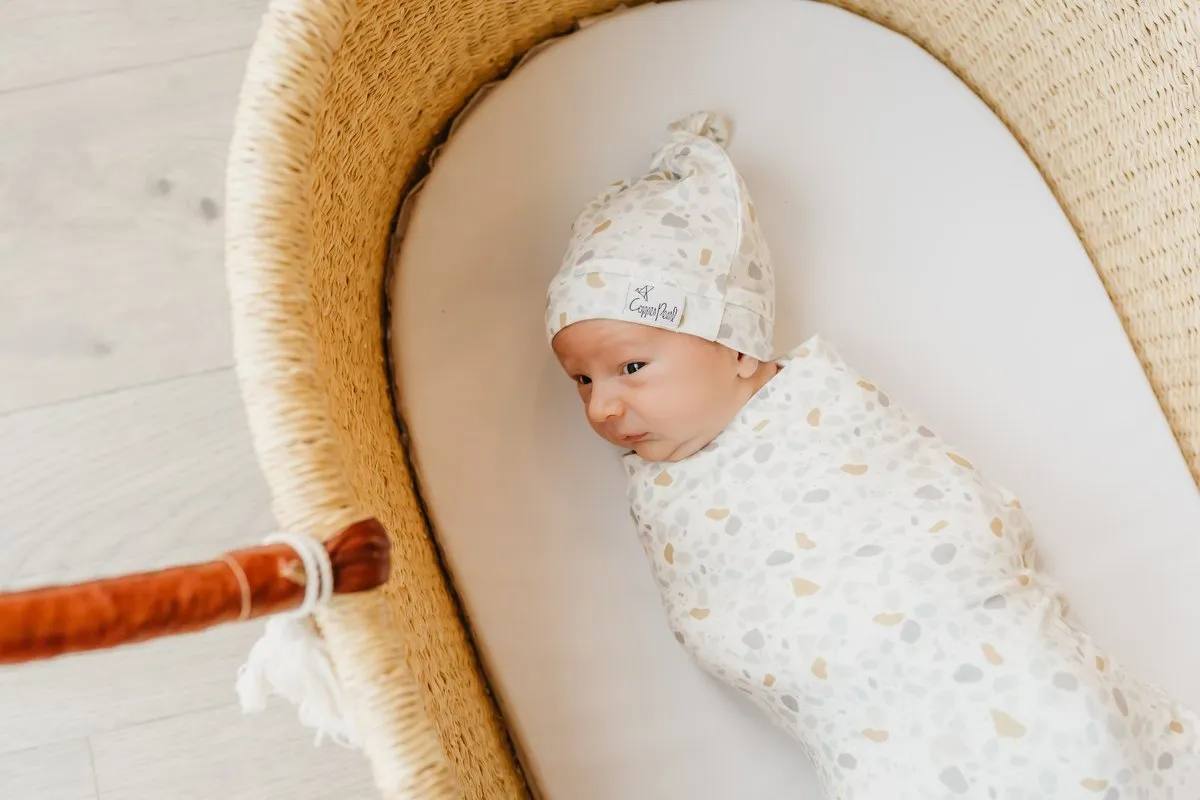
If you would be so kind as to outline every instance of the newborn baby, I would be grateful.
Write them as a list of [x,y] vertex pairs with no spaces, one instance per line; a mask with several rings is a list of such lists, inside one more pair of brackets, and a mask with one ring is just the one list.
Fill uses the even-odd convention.
[[624,449],[632,511],[676,638],[708,673],[742,691],[799,742],[814,764],[829,797],[845,800],[1095,798],[1200,798],[1200,717],[1126,671],[1075,625],[1059,592],[1034,566],[1031,526],[1013,495],[985,479],[972,463],[843,362],[832,345],[818,337],[773,360],[773,265],[745,185],[725,153],[729,122],[716,114],[699,113],[673,124],[671,140],[654,158],[649,175],[608,187],[576,220],[567,254],[549,289],[546,321],[552,348],[577,385],[593,430]]

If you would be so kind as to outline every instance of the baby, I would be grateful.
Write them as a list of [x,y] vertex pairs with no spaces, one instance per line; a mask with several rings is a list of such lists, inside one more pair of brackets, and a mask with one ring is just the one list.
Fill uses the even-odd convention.
[[546,322],[553,350],[578,387],[591,427],[606,440],[624,448],[632,511],[676,638],[708,673],[745,693],[803,746],[831,797],[845,800],[1095,798],[1200,798],[1200,717],[1126,671],[1077,628],[1056,588],[1034,568],[1032,529],[1017,500],[845,363],[830,344],[817,337],[773,360],[774,289],[772,264],[747,188],[727,156],[728,120],[703,111],[679,121],[645,177],[615,184],[590,203],[575,223],[568,252],[549,289]]

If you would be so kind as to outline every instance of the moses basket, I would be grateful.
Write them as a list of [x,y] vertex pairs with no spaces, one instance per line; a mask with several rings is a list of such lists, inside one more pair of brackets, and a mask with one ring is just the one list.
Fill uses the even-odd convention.
[[[425,157],[477,88],[504,75],[529,48],[619,4],[613,0],[273,0],[253,48],[242,90],[228,167],[226,256],[234,322],[237,367],[253,437],[280,527],[330,542],[337,595],[315,615],[383,798],[522,798],[535,792],[524,777],[415,489],[389,375],[385,286],[390,237],[400,201],[424,171]],[[988,104],[1027,150],[1072,222],[1124,325],[1194,477],[1200,480],[1200,10],[1193,0],[832,0],[834,4],[907,36],[951,69]],[[279,544],[229,556],[190,576],[224,594],[208,611],[177,603],[161,620],[113,617],[75,627],[48,641],[47,620],[86,617],[79,594],[0,596],[0,618],[21,621],[27,636],[0,636],[0,660],[14,661],[115,644],[273,612],[298,604],[303,580],[289,584]],[[151,585],[178,594],[180,573],[169,582]],[[129,604],[149,590],[143,580]],[[128,584],[101,587],[119,594]]]

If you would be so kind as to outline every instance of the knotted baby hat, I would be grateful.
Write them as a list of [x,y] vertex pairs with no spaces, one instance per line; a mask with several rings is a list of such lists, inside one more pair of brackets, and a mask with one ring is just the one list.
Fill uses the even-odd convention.
[[546,322],[549,339],[571,324],[590,319],[624,320],[695,335],[766,362],[774,357],[772,345],[775,299],[773,264],[748,191],[725,150],[731,127],[727,116],[702,110],[669,125],[670,140],[653,157],[649,173],[632,181],[617,181],[591,201],[573,223],[569,247],[547,293]]

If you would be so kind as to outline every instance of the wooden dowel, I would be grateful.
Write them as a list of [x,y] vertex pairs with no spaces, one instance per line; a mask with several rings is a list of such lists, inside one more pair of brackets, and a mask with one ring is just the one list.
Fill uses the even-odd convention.
[[[281,543],[229,552],[223,560],[81,583],[0,594],[0,665],[52,658],[62,654],[109,648],[165,636],[193,632],[229,622],[265,616],[298,607],[303,602],[305,577],[302,563],[292,548]],[[389,539],[380,522],[369,518],[354,524],[324,544],[334,569],[334,593],[341,594],[370,590],[386,582],[390,569]]]

